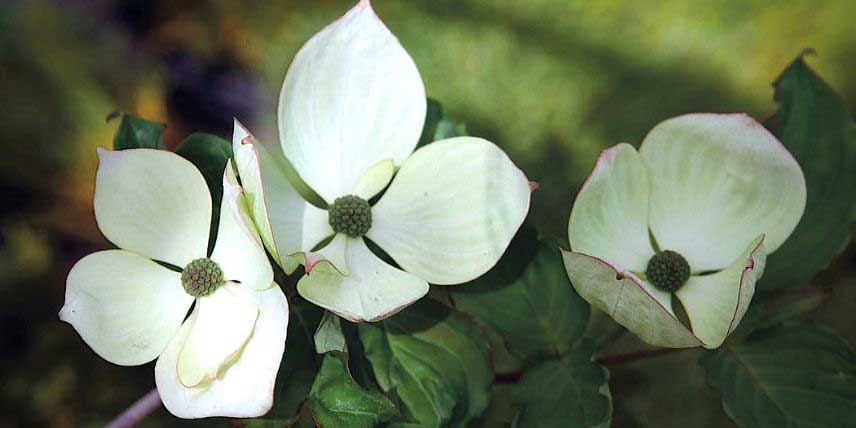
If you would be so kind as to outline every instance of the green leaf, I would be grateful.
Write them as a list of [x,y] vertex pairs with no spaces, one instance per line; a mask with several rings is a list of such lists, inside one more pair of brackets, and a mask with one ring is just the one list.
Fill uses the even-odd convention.
[[609,374],[607,370],[593,361],[594,344],[589,341],[582,341],[572,350],[557,360],[549,360],[525,371],[520,381],[513,389],[513,398],[521,407],[514,428],[541,428],[606,428],[611,424],[612,405],[608,382]]
[[463,427],[483,412],[488,403],[488,393],[493,377],[489,359],[487,341],[477,323],[464,315],[429,298],[425,298],[405,310],[379,323],[360,323],[359,334],[376,379],[381,388],[393,397],[416,423],[394,425],[402,427]]
[[310,392],[308,401],[308,405],[319,427],[324,428],[352,427],[357,428],[369,428],[384,424],[400,418],[400,414],[395,406],[388,398],[378,391],[369,389],[364,389],[354,381],[349,372],[344,354],[337,352],[332,352],[326,355]]
[[790,324],[756,332],[741,343],[729,343],[703,356],[699,363],[707,370],[708,382],[721,392],[724,410],[739,426],[748,428],[783,427],[856,427],[856,357],[845,341],[826,328],[805,324]]
[[428,97],[427,104],[426,117],[422,132],[417,147],[423,146],[434,141],[460,136],[468,135],[465,124],[454,121],[447,117],[445,110],[439,102]]
[[780,110],[764,124],[780,139],[800,164],[805,175],[808,193],[805,213],[792,235],[777,251],[770,255],[759,287],[767,289],[792,286],[803,286],[819,271],[825,268],[836,255],[841,252],[850,238],[849,227],[856,197],[852,187],[856,180],[856,142],[852,120],[844,102],[829,86],[806,65],[802,58],[798,58],[783,73],[775,83],[775,99],[780,105]]
[[346,352],[346,341],[342,331],[339,317],[332,313],[325,311],[321,321],[314,335],[314,341],[317,354],[322,354],[333,351]]
[[498,332],[505,340],[507,348],[514,354],[525,359],[553,358],[564,354],[584,333],[589,317],[589,305],[576,293],[565,272],[559,247],[553,243],[521,242],[527,239],[523,230],[517,236],[509,249],[497,265],[485,275],[468,284],[453,287],[450,292],[456,307],[464,312],[471,314]]
[[813,286],[802,289],[791,289],[784,293],[780,291],[773,295],[755,295],[748,310],[735,333],[744,335],[756,330],[771,327],[810,312],[829,300],[831,293],[831,289]]
[[174,152],[192,162],[201,172],[209,188],[212,198],[212,214],[208,253],[213,251],[219,224],[220,206],[222,201],[223,189],[223,174],[228,160],[233,157],[231,145],[228,141],[214,135],[202,133],[194,133],[181,142]]
[[[121,116],[121,121],[114,137],[113,146],[114,150],[132,149],[139,148],[164,149],[163,136],[165,125],[160,123],[154,122],[125,114]],[[112,115],[108,119],[112,119]]]

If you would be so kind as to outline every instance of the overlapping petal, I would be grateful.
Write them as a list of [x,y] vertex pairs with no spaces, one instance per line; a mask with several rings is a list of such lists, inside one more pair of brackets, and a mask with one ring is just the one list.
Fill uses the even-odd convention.
[[184,418],[197,418],[215,416],[237,417],[242,418],[260,416],[268,412],[272,405],[275,380],[283,356],[288,320],[288,304],[279,286],[274,285],[263,291],[253,293],[258,302],[259,314],[252,335],[238,357],[221,376],[200,387],[185,387],[177,376],[177,365],[182,346],[187,340],[193,326],[197,322],[198,312],[194,311],[159,358],[155,368],[156,383],[165,407],[174,415]]
[[100,162],[96,178],[94,203],[96,220],[104,236],[119,247],[153,259],[169,263],[181,268],[194,259],[206,256],[212,209],[212,203],[208,188],[201,174],[193,164],[177,155],[163,150],[141,149],[110,151],[98,148]]
[[455,284],[472,280],[490,269],[497,262],[528,213],[531,189],[527,178],[496,145],[485,140],[472,137],[458,137],[432,143],[418,150],[406,161],[381,199],[372,209],[373,224],[367,235],[382,248],[405,270],[431,283],[438,284]]
[[654,128],[645,139],[640,149],[641,157],[648,167],[651,186],[649,221],[652,232],[661,248],[677,251],[686,258],[694,272],[723,269],[729,266],[759,234],[766,234],[765,246],[769,252],[775,251],[791,233],[802,215],[806,200],[806,188],[803,174],[797,162],[777,139],[752,118],[742,114],[690,114],[665,121]]
[[363,173],[380,161],[391,159],[399,166],[413,150],[421,133],[426,111],[426,103],[424,87],[414,62],[372,9],[368,0],[362,0],[357,6],[315,35],[301,48],[289,68],[280,94],[278,116],[280,139],[285,153],[304,181],[329,204],[336,198],[350,193]]
[[647,171],[638,152],[629,144],[619,144],[602,152],[592,172],[580,190],[572,209],[568,229],[569,239],[572,250],[616,263],[631,271],[643,272],[654,253],[650,240],[648,226],[648,208],[650,189]]
[[238,358],[251,336],[259,314],[259,307],[252,289],[233,283],[227,283],[208,296],[198,298],[193,313],[191,327],[186,339],[181,346],[176,365],[177,373],[180,384],[186,387],[194,387],[217,378]]
[[241,188],[238,184],[230,160],[226,166],[223,181],[223,196],[217,238],[211,257],[222,269],[226,280],[239,282],[243,285],[258,290],[268,288],[273,280],[273,272],[266,254],[247,211]]
[[425,281],[409,273],[397,269],[381,260],[371,252],[362,238],[348,238],[346,265],[350,267],[349,276],[344,276],[329,263],[320,263],[313,268],[310,273],[301,278],[298,284],[298,292],[309,301],[353,322],[378,320],[391,315],[422,297],[428,292],[429,286]]
[[262,240],[267,248],[288,275],[298,267],[300,258],[296,255],[312,249],[319,243],[334,233],[329,225],[327,212],[314,206],[305,200],[290,183],[281,165],[266,149],[258,147],[251,134],[236,121],[233,137],[233,150],[235,154],[235,164],[239,173],[245,197]]
[[147,363],[158,356],[178,329],[194,299],[183,290],[179,274],[139,255],[121,250],[107,250],[88,255],[75,264],[67,278],[65,303],[59,314],[61,319],[71,324],[89,346],[102,358],[119,365],[137,365]]
[[715,348],[721,345],[725,339],[738,325],[749,306],[755,290],[755,282],[763,275],[766,259],[766,252],[764,248],[764,235],[757,237],[729,267],[714,274],[691,277],[686,284],[675,293],[685,308],[694,333],[703,343],[705,347]]
[[595,307],[607,313],[617,322],[651,345],[671,347],[692,347],[701,345],[700,340],[678,320],[667,300],[671,296],[667,293],[659,292],[644,282],[631,272],[621,270],[609,262],[592,256],[571,251],[562,251],[567,272],[575,289],[587,301]]
[[354,189],[351,193],[365,200],[368,200],[375,196],[387,186],[395,173],[395,165],[392,159],[386,159],[375,164],[359,177]]

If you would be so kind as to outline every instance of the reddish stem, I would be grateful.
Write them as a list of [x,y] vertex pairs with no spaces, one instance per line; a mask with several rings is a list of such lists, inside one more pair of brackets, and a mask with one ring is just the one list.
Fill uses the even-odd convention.
[[161,406],[162,402],[159,396],[157,389],[153,389],[135,402],[107,425],[108,428],[130,428],[134,426],[155,410]]

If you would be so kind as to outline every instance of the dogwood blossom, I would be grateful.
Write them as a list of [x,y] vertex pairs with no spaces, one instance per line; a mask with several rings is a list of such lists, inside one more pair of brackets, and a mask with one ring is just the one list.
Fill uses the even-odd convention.
[[[263,168],[246,176],[262,176],[265,206],[254,212],[258,224],[270,224],[272,242],[279,257],[299,255],[308,273],[298,282],[298,292],[306,299],[352,321],[374,321],[390,315],[427,294],[429,284],[458,284],[480,276],[496,263],[528,213],[531,191],[528,179],[495,144],[479,138],[461,137],[434,142],[415,151],[426,115],[426,93],[414,61],[376,15],[368,0],[364,0],[309,40],[296,55],[288,71],[280,94],[278,118],[280,139],[285,156],[302,179],[327,204],[322,209],[306,202],[281,177]],[[369,249],[368,238],[384,250],[398,266],[389,264]],[[239,171],[259,165],[250,155],[250,160],[238,162]],[[244,141],[246,131],[236,128],[236,141]]]
[[[784,146],[755,120],[743,114],[690,114],[662,122],[647,135],[638,152],[629,144],[620,144],[604,151],[578,195],[570,216],[568,232],[572,251],[563,252],[568,275],[582,297],[650,344],[671,347],[718,347],[738,325],[748,307],[765,266],[766,255],[776,250],[789,236],[802,216],[806,201],[806,185],[801,168]],[[690,329],[678,319],[672,305],[672,295],[680,301],[689,319]]]
[[161,150],[139,149],[116,151],[100,150],[94,203],[96,219],[103,234],[120,249],[95,252],[78,261],[68,274],[65,303],[58,316],[73,326],[89,346],[103,358],[118,365],[140,365],[156,359],[155,380],[165,407],[176,416],[187,418],[215,416],[250,417],[266,414],[272,404],[274,382],[284,350],[288,313],[285,297],[273,280],[272,271],[259,238],[249,225],[241,189],[229,164],[224,175],[224,192],[216,242],[211,255],[207,254],[212,207],[211,196],[201,173],[193,164],[175,154]]

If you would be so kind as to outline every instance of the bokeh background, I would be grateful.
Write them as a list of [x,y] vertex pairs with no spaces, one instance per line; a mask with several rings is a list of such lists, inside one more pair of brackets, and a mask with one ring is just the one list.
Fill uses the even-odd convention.
[[[117,123],[104,121],[114,109],[167,123],[167,145],[174,145],[193,130],[229,136],[233,115],[251,127],[259,137],[275,145],[275,101],[288,64],[299,46],[322,26],[348,10],[353,0],[205,1],[169,0],[3,0],[0,4],[0,190],[4,202],[0,211],[0,426],[100,426],[153,386],[153,366],[118,368],[98,358],[56,314],[63,301],[65,275],[78,258],[109,245],[96,229],[92,207],[97,146],[110,146]],[[650,128],[663,119],[692,111],[746,112],[762,120],[774,112],[771,82],[804,48],[818,51],[808,62],[846,99],[851,111],[856,107],[856,1],[790,0],[666,1],[464,0],[374,0],[375,8],[412,56],[420,69],[429,96],[440,101],[454,119],[466,122],[470,133],[498,142],[541,188],[534,195],[532,217],[543,234],[563,238],[573,196],[603,147],[622,141],[638,144]],[[715,392],[704,384],[703,371],[694,365],[699,354],[689,351],[612,369],[612,389],[617,410],[615,426],[670,427],[729,427]],[[851,247],[821,281],[835,288],[829,303],[808,316],[829,324],[854,344],[856,331],[851,313],[856,304],[855,258]],[[186,426],[161,409],[146,420],[144,426]],[[684,379],[669,373],[693,374]]]

